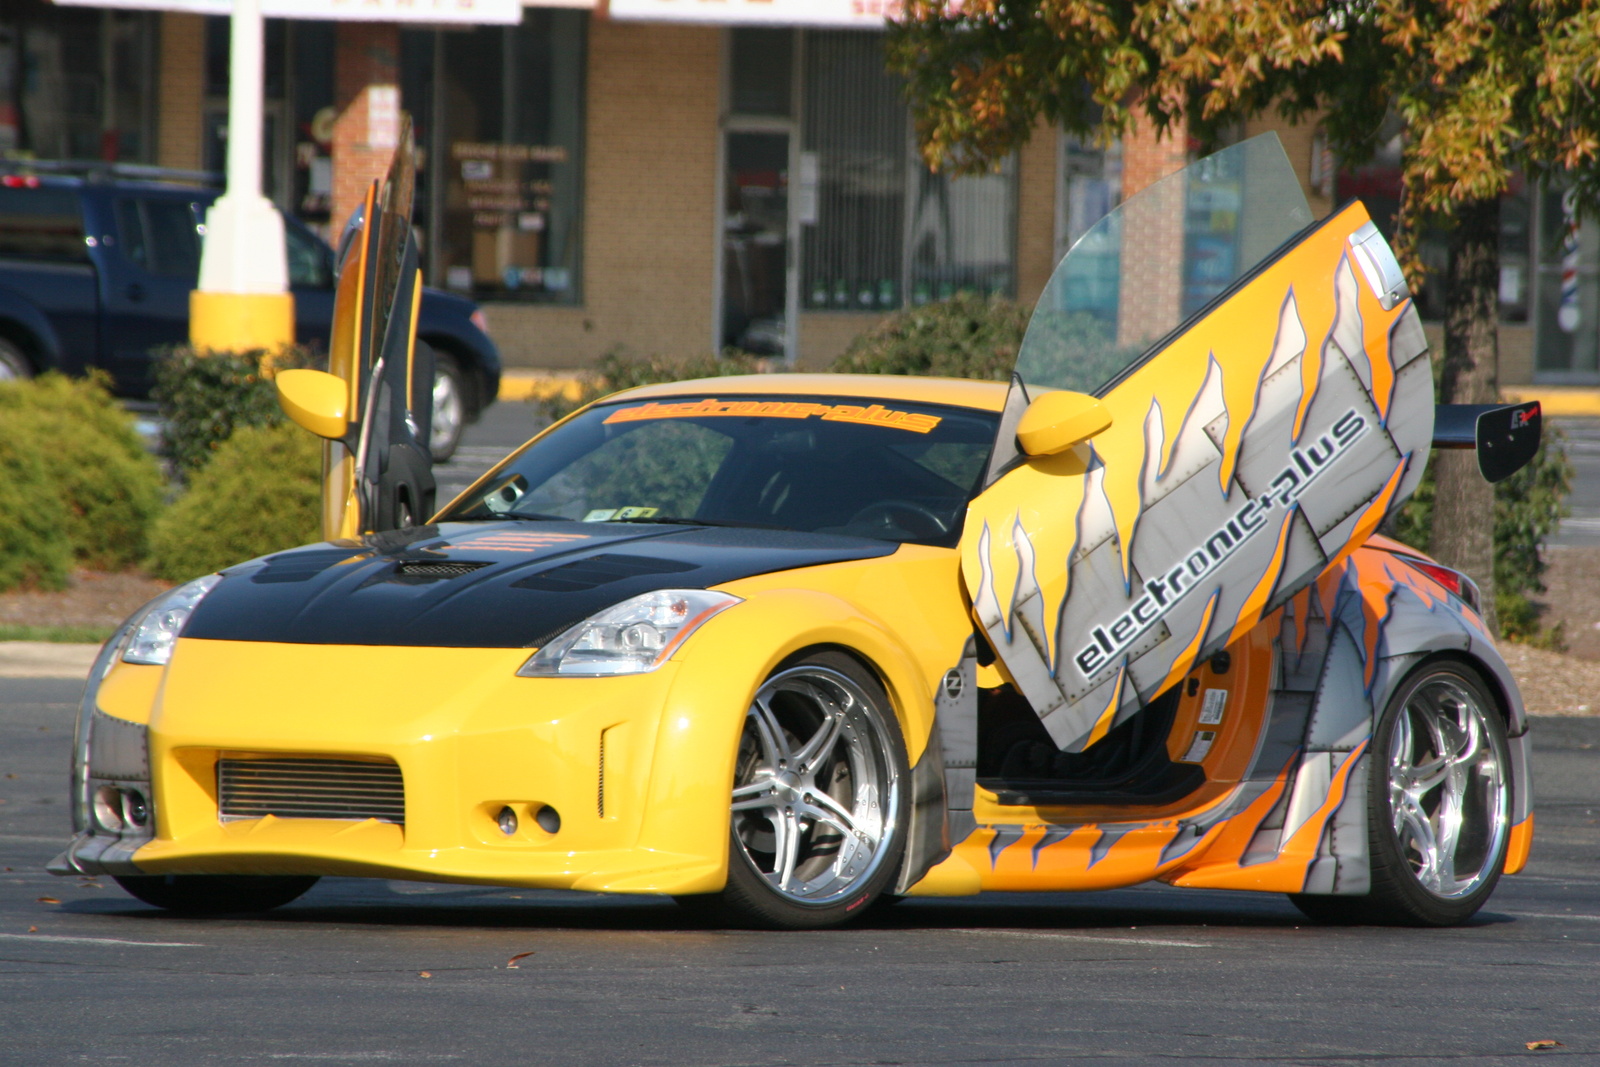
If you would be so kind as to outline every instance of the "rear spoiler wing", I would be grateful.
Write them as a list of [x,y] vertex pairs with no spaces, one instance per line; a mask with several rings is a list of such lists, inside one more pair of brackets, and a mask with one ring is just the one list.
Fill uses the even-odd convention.
[[1538,450],[1541,439],[1541,409],[1538,400],[1515,404],[1465,405],[1437,404],[1432,445],[1439,449],[1476,449],[1479,469],[1485,479],[1492,483],[1501,481],[1526,465]]

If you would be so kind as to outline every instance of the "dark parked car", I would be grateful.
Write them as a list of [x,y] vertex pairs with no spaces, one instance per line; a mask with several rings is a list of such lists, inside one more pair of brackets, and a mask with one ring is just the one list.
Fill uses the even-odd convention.
[[[94,169],[80,174],[26,173],[15,166],[0,176],[0,378],[23,377],[51,369],[77,375],[97,366],[110,374],[119,395],[143,399],[153,385],[155,351],[187,341],[189,294],[197,282],[205,210],[219,194],[215,189],[150,179],[160,172],[129,168]],[[429,288],[422,298],[417,334],[435,353],[433,453],[441,461],[454,452],[461,432],[497,396],[501,369],[498,351],[486,332],[483,313],[471,300]],[[295,302],[297,341],[326,350],[333,306],[334,254],[325,242],[298,221],[285,216],[288,271]]]

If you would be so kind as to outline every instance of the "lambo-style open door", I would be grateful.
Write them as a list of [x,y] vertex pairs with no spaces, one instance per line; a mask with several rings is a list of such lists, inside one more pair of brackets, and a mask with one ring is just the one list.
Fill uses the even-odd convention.
[[[424,522],[434,509],[436,489],[428,451],[434,371],[430,350],[416,344],[416,325],[422,292],[416,239],[411,225],[415,172],[410,122],[406,120],[386,178],[373,184],[347,226],[340,244],[328,374],[339,380],[341,404],[336,426],[316,425],[304,413],[316,404],[295,401],[322,401],[334,385],[316,371],[289,371],[279,375],[280,399],[293,418],[325,437],[322,535],[329,540]],[[339,405],[321,405],[323,415]]]
[[[1092,228],[1062,260],[1038,305],[1023,343],[987,486],[970,507],[962,542],[962,571],[975,613],[1002,666],[1062,748],[1080,751],[1252,626],[1370,535],[1421,478],[1434,424],[1433,388],[1423,333],[1393,255],[1358,202],[1314,225],[1302,191],[1275,135],[1268,133],[1207,157],[1137,194]],[[1022,455],[1015,434],[1024,408],[1053,389],[1098,396],[1112,424],[1076,447],[1050,455]]]

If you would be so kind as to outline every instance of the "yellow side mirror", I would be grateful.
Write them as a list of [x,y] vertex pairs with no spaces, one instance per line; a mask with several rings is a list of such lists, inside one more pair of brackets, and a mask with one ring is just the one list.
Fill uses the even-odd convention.
[[1106,430],[1112,423],[1111,415],[1095,398],[1077,392],[1056,391],[1043,394],[1031,402],[1018,423],[1017,438],[1022,449],[1028,456],[1046,456],[1062,453]]
[[327,439],[340,440],[346,435],[348,428],[348,404],[349,386],[343,379],[323,371],[308,369],[292,369],[279,372],[275,377],[280,406],[288,417],[298,425],[316,435]]

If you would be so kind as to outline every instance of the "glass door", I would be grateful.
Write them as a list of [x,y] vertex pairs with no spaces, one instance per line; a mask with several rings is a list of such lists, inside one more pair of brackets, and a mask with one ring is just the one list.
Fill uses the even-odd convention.
[[768,356],[788,356],[791,318],[789,174],[791,139],[789,130],[730,130],[725,133],[720,345]]

